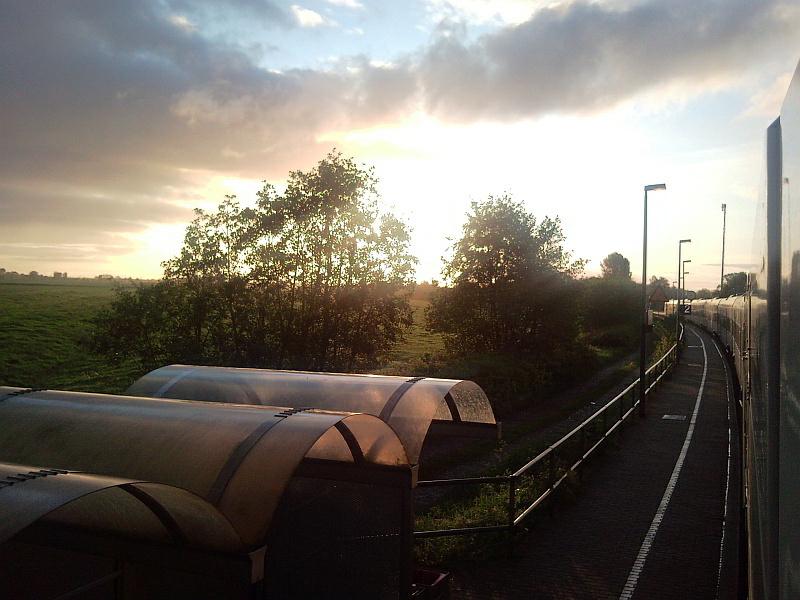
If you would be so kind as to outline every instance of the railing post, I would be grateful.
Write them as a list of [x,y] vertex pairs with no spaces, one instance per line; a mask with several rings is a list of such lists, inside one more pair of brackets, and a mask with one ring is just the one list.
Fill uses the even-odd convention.
[[509,560],[513,555],[513,533],[514,523],[516,516],[516,477],[512,474],[509,478],[509,487],[508,520],[508,530],[507,551]]
[[581,458],[582,458],[585,452],[586,444],[586,427],[582,427],[581,429],[580,436],[580,454]]
[[[551,450],[549,457],[549,486],[551,493],[554,491],[555,487],[556,472],[555,463],[555,451]],[[551,518],[554,513],[554,502],[551,500],[549,504],[548,512]]]
[[622,423],[624,415],[625,409],[625,398],[626,394],[623,394],[621,398],[620,399],[620,409],[619,422]]

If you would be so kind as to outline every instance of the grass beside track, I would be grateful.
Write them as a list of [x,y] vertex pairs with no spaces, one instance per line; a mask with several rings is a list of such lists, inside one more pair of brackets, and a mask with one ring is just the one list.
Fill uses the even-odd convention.
[[[522,442],[517,441],[560,421],[591,402],[598,401],[608,392],[618,387],[637,370],[636,363],[628,363],[611,372],[599,382],[576,396],[573,401],[553,411],[543,411],[542,415],[518,425],[497,442],[482,442],[465,447],[446,457],[438,457],[424,467],[420,479],[436,479],[448,468],[480,456],[490,457],[469,473],[461,473],[461,477],[473,477],[511,474],[560,438],[559,434]],[[433,505],[416,516],[415,530],[419,531],[501,525],[507,524],[507,510],[508,490],[505,484],[455,487]],[[456,560],[479,560],[504,558],[508,546],[508,533],[480,533],[470,535],[434,538],[419,540],[415,545],[415,558],[422,564],[444,564]],[[546,484],[540,472],[518,479],[516,491],[517,507],[527,506],[544,491]],[[579,483],[571,474],[563,485],[557,490],[553,502],[571,497]],[[523,536],[526,530],[523,526],[512,533],[514,537]],[[562,474],[567,465],[558,466]],[[529,518],[533,523],[537,517],[533,516]]]

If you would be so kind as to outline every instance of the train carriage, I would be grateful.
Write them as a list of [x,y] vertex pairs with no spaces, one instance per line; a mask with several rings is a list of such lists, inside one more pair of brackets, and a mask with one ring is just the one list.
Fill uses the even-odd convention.
[[741,387],[741,396],[744,499],[747,528],[749,599],[781,598],[786,600],[800,598],[800,511],[797,500],[800,495],[800,472],[797,468],[797,453],[800,448],[800,283],[800,216],[791,200],[790,188],[800,177],[800,70],[798,66],[778,117],[767,130],[764,177],[760,187],[752,263],[756,268],[749,274],[747,294],[722,299],[694,301],[688,320],[704,327],[718,336],[731,356]]

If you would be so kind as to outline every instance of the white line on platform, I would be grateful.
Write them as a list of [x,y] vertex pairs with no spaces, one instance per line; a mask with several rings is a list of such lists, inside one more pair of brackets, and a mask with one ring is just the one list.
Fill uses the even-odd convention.
[[630,600],[637,584],[653,542],[663,518],[674,490],[691,441],[704,389],[708,367],[708,362],[705,344],[698,334],[693,331],[692,332],[699,339],[703,350],[704,362],[703,374],[694,409],[686,437],[668,484],[654,518],[646,535],[622,592],[619,600]]

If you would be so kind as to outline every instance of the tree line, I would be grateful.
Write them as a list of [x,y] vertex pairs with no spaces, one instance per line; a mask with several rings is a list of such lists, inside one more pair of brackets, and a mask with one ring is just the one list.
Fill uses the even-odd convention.
[[[283,194],[265,181],[253,207],[242,207],[234,196],[226,196],[216,211],[196,210],[179,255],[163,263],[164,275],[160,281],[119,289],[111,305],[95,319],[89,348],[115,360],[135,360],[142,371],[173,363],[345,372],[370,370],[383,363],[413,322],[410,302],[416,259],[409,253],[410,227],[381,205],[374,171],[334,150],[309,171],[291,171]],[[631,346],[637,339],[640,293],[631,279],[629,260],[614,252],[603,261],[601,277],[581,278],[586,261],[570,257],[559,218],[536,218],[508,194],[473,202],[458,240],[454,242],[444,263],[442,285],[431,285],[425,327],[445,339],[447,370],[429,356],[414,368],[420,374],[476,379],[487,388],[537,385],[576,377],[592,366],[591,346]]]

